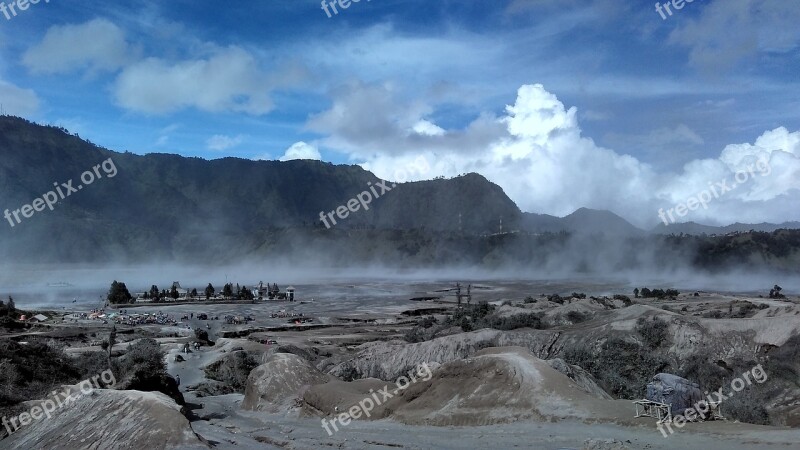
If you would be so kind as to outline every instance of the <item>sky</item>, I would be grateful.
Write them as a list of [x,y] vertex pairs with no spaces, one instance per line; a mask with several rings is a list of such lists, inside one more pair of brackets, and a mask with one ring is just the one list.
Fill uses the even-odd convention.
[[22,10],[0,5],[0,102],[5,113],[59,126],[106,148],[140,154],[169,153],[213,159],[235,157],[257,160],[318,159],[336,164],[358,164],[391,181],[411,181],[476,172],[502,187],[523,211],[564,216],[581,207],[611,210],[640,227],[690,221],[712,225],[800,220],[800,6],[789,0],[702,0],[669,2],[600,0],[368,0],[354,1],[282,0],[229,2],[192,0],[110,2],[106,0],[42,0]]

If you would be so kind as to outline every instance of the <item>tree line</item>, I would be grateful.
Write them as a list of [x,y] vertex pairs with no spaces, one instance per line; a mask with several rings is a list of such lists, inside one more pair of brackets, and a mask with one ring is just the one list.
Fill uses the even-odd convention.
[[[107,298],[109,304],[126,304],[133,303],[135,300],[124,283],[115,281],[112,282]],[[143,294],[142,298],[151,300],[154,303],[161,303],[180,298],[180,293],[174,284],[169,290],[163,289],[159,289],[157,285],[152,285],[150,289]],[[234,288],[233,283],[226,283],[222,289],[221,294],[224,299],[247,300],[254,300],[255,296],[252,290],[246,286],[241,286],[237,283]],[[210,282],[204,290],[202,296],[198,293],[197,289],[193,289],[186,294],[187,299],[200,299],[204,297],[206,301],[214,298],[216,294],[216,289]],[[279,289],[276,284],[274,287],[269,287],[270,291]]]

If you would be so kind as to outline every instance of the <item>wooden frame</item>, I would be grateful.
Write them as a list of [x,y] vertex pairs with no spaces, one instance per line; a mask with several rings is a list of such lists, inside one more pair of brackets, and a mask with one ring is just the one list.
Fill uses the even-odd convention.
[[[636,409],[636,418],[641,417],[653,417],[658,419],[658,423],[672,422],[672,417],[670,405],[663,403],[646,400],[639,400],[637,401],[633,401]],[[641,406],[641,412],[639,411]]]

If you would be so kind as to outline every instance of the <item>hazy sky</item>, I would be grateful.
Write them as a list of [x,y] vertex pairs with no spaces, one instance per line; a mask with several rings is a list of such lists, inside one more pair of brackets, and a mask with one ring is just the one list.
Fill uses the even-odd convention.
[[[800,220],[800,53],[800,6],[792,0],[696,0],[661,16],[651,0],[363,0],[323,11],[319,0],[218,1],[190,0],[111,2],[107,0],[43,0],[8,18],[0,11],[0,102],[5,112],[64,127],[109,149],[139,153],[164,152],[213,159],[228,156],[256,159],[314,158],[332,162],[361,164],[388,179],[405,163],[424,155],[432,170],[417,179],[477,171],[502,187],[526,211],[563,215],[583,206],[614,211],[642,227],[659,223],[657,212],[685,204],[725,179],[737,189],[716,193],[708,204],[678,218],[707,223]],[[733,175],[758,163],[770,169],[752,172],[739,184]]]

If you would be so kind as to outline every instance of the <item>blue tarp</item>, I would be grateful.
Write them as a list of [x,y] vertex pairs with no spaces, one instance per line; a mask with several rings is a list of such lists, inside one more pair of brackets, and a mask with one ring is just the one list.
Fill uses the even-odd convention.
[[693,408],[696,404],[704,399],[703,394],[698,384],[692,382],[681,377],[675,375],[664,373],[659,373],[653,377],[653,381],[647,384],[646,393],[646,399],[652,401],[663,403],[670,405],[670,409],[673,417],[683,415],[687,409]]

